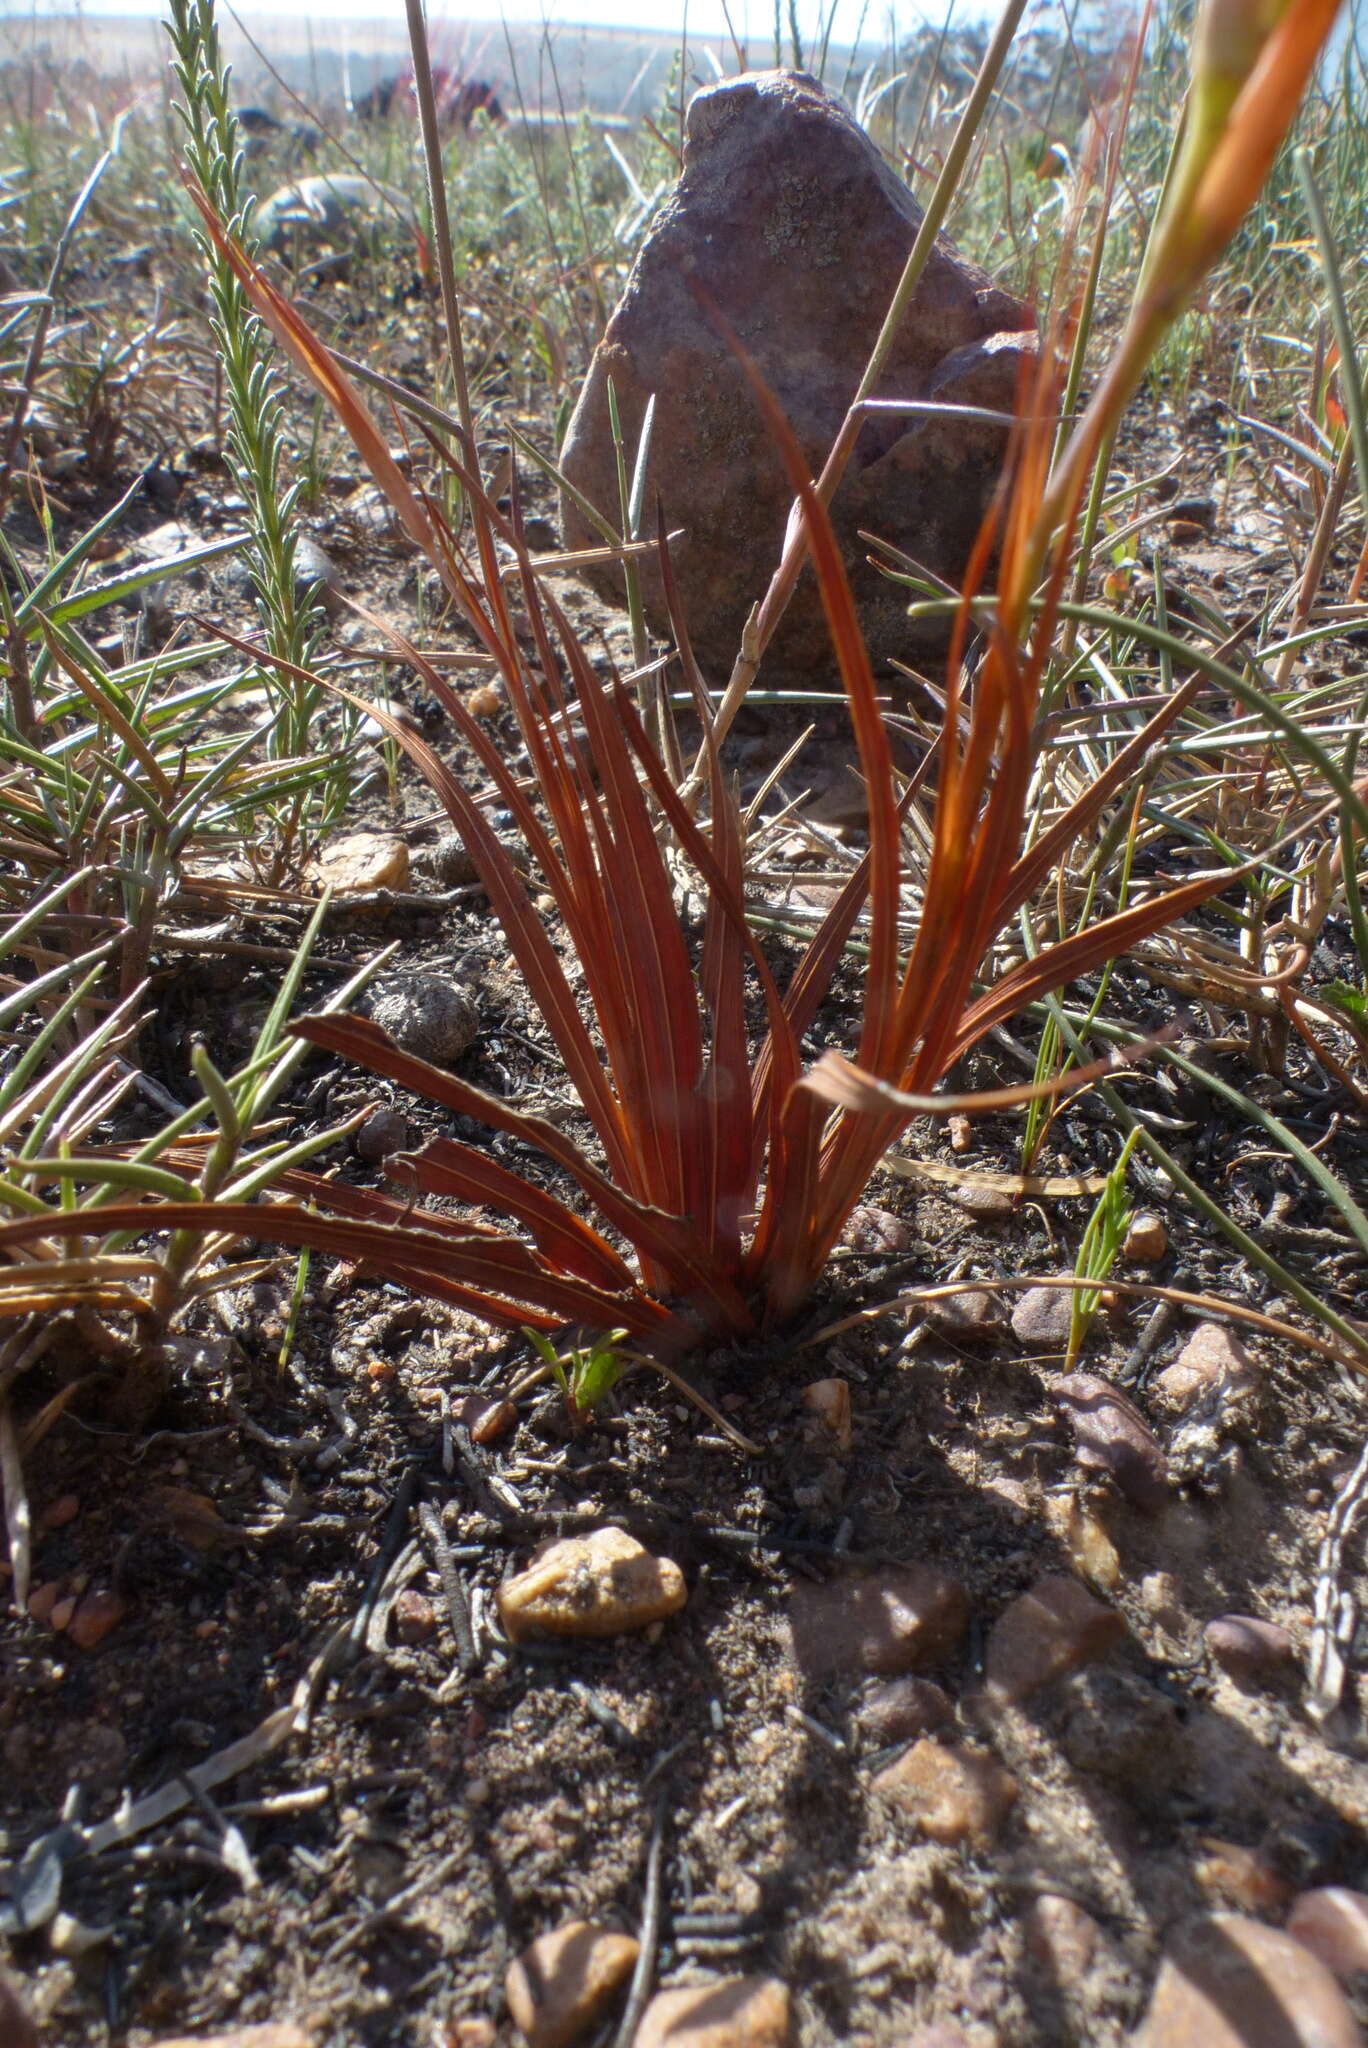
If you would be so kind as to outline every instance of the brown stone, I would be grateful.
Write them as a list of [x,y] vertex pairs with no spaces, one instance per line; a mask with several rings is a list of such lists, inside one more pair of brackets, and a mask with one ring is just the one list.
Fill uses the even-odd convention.
[[1032,1349],[1050,1351],[1063,1350],[1067,1342],[1071,1325],[1074,1295],[1073,1290],[1065,1288],[1032,1287],[1021,1296],[1011,1315],[1012,1330],[1020,1343]]
[[1242,1916],[1230,1914],[1192,1920],[1176,1931],[1160,1969],[1148,2014],[1136,2038],[1136,2048],[1364,2048],[1361,2033],[1332,1975],[1315,1957],[1288,1936]]
[[1051,1893],[1044,1893],[1030,1903],[1023,1917],[1027,1949],[1034,1959],[1043,1965],[1061,1985],[1076,1985],[1091,1966],[1099,1939],[1098,1925],[1088,1912],[1071,1899]]
[[1138,1212],[1132,1218],[1123,1242],[1122,1253],[1127,1262],[1143,1264],[1157,1264],[1166,1256],[1169,1243],[1168,1229],[1162,1217],[1152,1212]]
[[1071,1373],[1057,1382],[1052,1392],[1067,1415],[1074,1430],[1077,1462],[1086,1469],[1105,1472],[1131,1503],[1147,1512],[1157,1512],[1167,1498],[1167,1460],[1150,1427],[1127,1397],[1105,1380],[1087,1373]]
[[908,1675],[885,1681],[871,1690],[856,1713],[855,1724],[861,1735],[873,1747],[880,1748],[930,1733],[950,1718],[952,1702],[941,1687],[926,1679]]
[[0,2048],[41,2048],[38,2029],[21,1998],[16,1984],[4,1970],[0,1968]]
[[915,1241],[915,1229],[909,1221],[878,1205],[864,1204],[852,1211],[842,1234],[842,1242],[852,1249],[875,1255],[894,1256],[908,1251]]
[[968,1623],[968,1598],[959,1582],[930,1566],[884,1568],[862,1576],[841,1577],[819,1585],[802,1580],[793,1588],[790,1615],[795,1658],[806,1675],[818,1677],[843,1671],[885,1676],[898,1675],[948,1652],[961,1640]]
[[1017,1782],[988,1752],[944,1746],[926,1737],[871,1781],[871,1789],[909,1817],[925,1835],[942,1844],[955,1845],[969,1839],[984,1844],[996,1836],[1017,1796]]
[[395,1633],[401,1643],[412,1645],[429,1640],[436,1631],[437,1617],[432,1601],[417,1588],[409,1587],[401,1590],[395,1599],[393,1610]]
[[1295,1641],[1288,1631],[1276,1624],[1252,1616],[1224,1616],[1209,1622],[1203,1630],[1203,1639],[1212,1657],[1228,1675],[1240,1682],[1251,1680],[1294,1664],[1297,1656]]
[[1094,1598],[1077,1581],[1062,1575],[1048,1575],[1010,1604],[992,1627],[986,1648],[985,1671],[988,1694],[1005,1703],[1018,1703],[1040,1687],[1096,1658],[1126,1636],[1125,1624],[1117,1611]]
[[1225,1326],[1204,1322],[1193,1331],[1174,1361],[1150,1381],[1150,1392],[1166,1407],[1183,1413],[1204,1396],[1222,1387],[1231,1399],[1248,1394],[1255,1381],[1254,1368],[1245,1347]]
[[793,2035],[789,1990],[780,1980],[759,1976],[740,1976],[658,1993],[650,2002],[635,2037],[633,2048],[787,2048]]
[[83,1650],[93,1650],[122,1622],[128,1611],[127,1602],[116,1591],[96,1589],[86,1594],[80,1601],[67,1626],[68,1638]]
[[1005,1320],[1000,1298],[985,1290],[971,1288],[927,1303],[926,1318],[928,1326],[951,1341],[971,1346],[978,1346],[994,1342],[1002,1332]]
[[516,1642],[533,1635],[607,1637],[636,1631],[679,1610],[688,1598],[681,1569],[669,1559],[655,1557],[623,1530],[609,1526],[585,1536],[565,1539],[548,1545],[527,1569],[501,1584],[497,1596],[498,1613],[509,1638]]
[[1340,1887],[1329,1887],[1306,1892],[1297,1899],[1287,1924],[1287,1932],[1322,1961],[1336,1976],[1344,1979],[1368,1972],[1368,1894]]
[[362,831],[346,835],[331,842],[321,850],[314,865],[314,875],[319,886],[328,888],[340,896],[363,894],[378,890],[406,890],[410,879],[409,850],[406,841],[396,835]]
[[577,1919],[534,1940],[508,1969],[505,1985],[510,2015],[531,2048],[565,2048],[598,2020],[635,1966],[639,1945],[632,1936]]
[[[730,671],[749,609],[762,595],[782,545],[792,488],[735,354],[710,309],[734,332],[780,404],[814,473],[822,464],[856,389],[921,221],[921,210],[841,101],[804,73],[764,72],[726,80],[697,93],[688,107],[682,175],[642,248],[593,360],[560,457],[565,476],[619,529],[622,519],[607,394],[612,379],[631,462],[649,396],[656,400],[646,480],[646,503],[660,491],[669,528],[684,530],[673,551],[683,607],[698,660],[720,678]],[[861,528],[883,536],[953,582],[958,582],[992,496],[1006,439],[998,425],[886,412],[867,420],[832,510],[872,655],[915,659],[918,645],[944,644],[944,629],[909,626],[905,591],[870,568]],[[1033,345],[1028,311],[938,240],[902,324],[876,395],[1011,410]],[[831,671],[830,644],[812,574],[802,579],[772,652],[775,672],[819,679]],[[566,497],[561,510],[567,544],[599,546],[600,538]],[[648,565],[642,576],[649,619],[668,634],[658,573]],[[602,592],[621,598],[621,578],[605,570],[589,573]]]

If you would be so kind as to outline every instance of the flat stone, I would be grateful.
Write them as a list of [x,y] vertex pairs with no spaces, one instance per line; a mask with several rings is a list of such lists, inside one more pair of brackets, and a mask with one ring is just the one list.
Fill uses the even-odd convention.
[[1011,1326],[1018,1341],[1029,1348],[1049,1351],[1062,1350],[1067,1342],[1072,1319],[1073,1291],[1069,1289],[1034,1287],[1022,1294],[1012,1311]]
[[1234,1398],[1247,1394],[1255,1383],[1255,1370],[1246,1347],[1224,1325],[1205,1323],[1197,1325],[1174,1361],[1149,1382],[1149,1392],[1169,1409],[1184,1412],[1205,1396],[1223,1387]]
[[1256,1679],[1297,1662],[1296,1644],[1290,1633],[1279,1625],[1255,1617],[1231,1615],[1218,1618],[1206,1624],[1202,1637],[1212,1657],[1227,1674],[1238,1681]]
[[441,975],[413,974],[394,982],[373,996],[369,1003],[369,1017],[405,1051],[434,1065],[451,1065],[472,1047],[481,1029],[480,1011],[467,991],[457,983]]
[[[684,530],[671,554],[697,660],[719,678],[730,673],[746,618],[779,558],[792,494],[785,469],[715,308],[777,398],[815,475],[841,425],[920,225],[921,209],[842,102],[806,73],[773,71],[727,79],[696,94],[687,109],[681,178],[656,217],[590,367],[559,461],[567,480],[617,526],[622,520],[607,393],[612,380],[627,450],[636,451],[648,397],[656,400],[645,483],[649,503],[659,489],[669,527]],[[912,627],[903,590],[871,568],[861,529],[878,533],[957,584],[991,499],[1006,444],[1000,425],[888,412],[865,424],[831,512],[873,659],[945,643],[944,626]],[[1028,310],[938,239],[902,322],[876,394],[1013,410],[1022,368],[1035,354]],[[830,645],[815,578],[801,578],[767,665],[793,681],[832,673]],[[659,632],[671,633],[657,569],[640,565],[648,618]],[[567,494],[561,514],[568,545],[601,544]],[[621,576],[607,569],[587,572],[603,593],[621,601]]]
[[1159,1972],[1148,2014],[1135,2039],[1136,2048],[1363,2048],[1363,2038],[1350,2009],[1329,1970],[1295,1940],[1256,1921],[1228,1913],[1189,1921],[1174,1935]]
[[513,1963],[506,1974],[505,1986],[510,2015],[531,2048],[564,2048],[588,2030],[603,2014],[635,1966],[640,1944],[629,1935],[582,1920],[574,1920],[534,1940]]
[[1004,1330],[1005,1318],[1000,1297],[981,1289],[967,1289],[929,1302],[926,1309],[926,1321],[928,1326],[951,1341],[971,1346],[994,1343]]
[[968,1839],[984,1844],[995,1838],[1017,1796],[1017,1781],[988,1752],[944,1746],[929,1737],[919,1741],[907,1753],[873,1778],[870,1789],[904,1813],[930,1839],[952,1847]]
[[1005,1703],[1019,1703],[1039,1688],[1102,1655],[1126,1636],[1126,1626],[1118,1611],[1096,1599],[1073,1578],[1049,1574],[1011,1603],[991,1628],[986,1648],[985,1673],[988,1694]]
[[502,1625],[513,1642],[533,1636],[608,1637],[637,1631],[680,1610],[688,1596],[683,1574],[672,1560],[655,1557],[626,1532],[611,1525],[587,1535],[564,1539],[548,1545],[527,1569],[502,1583],[496,1601]]
[[341,609],[339,571],[323,547],[309,536],[301,535],[296,538],[293,560],[293,579],[296,601],[301,603],[312,600],[332,615]]
[[1128,1398],[1104,1379],[1087,1373],[1074,1373],[1059,1379],[1052,1392],[1067,1414],[1075,1434],[1075,1456],[1081,1467],[1106,1473],[1130,1503],[1151,1514],[1160,1510],[1168,1496],[1168,1468],[1164,1453],[1147,1422]]
[[322,848],[314,863],[313,875],[320,888],[328,888],[340,896],[363,894],[378,890],[406,890],[409,883],[409,849],[406,841],[398,835],[361,831],[339,837]]
[[881,1676],[896,1676],[944,1654],[958,1645],[968,1625],[968,1600],[961,1583],[931,1566],[889,1567],[860,1576],[841,1577],[818,1585],[804,1580],[795,1584],[791,1597],[790,1616],[795,1659],[808,1676],[861,1672]]
[[862,1738],[873,1747],[880,1748],[930,1733],[949,1719],[952,1711],[951,1701],[942,1688],[926,1679],[908,1675],[888,1680],[874,1687],[862,1702],[855,1715],[855,1725]]
[[180,2036],[159,2040],[153,2048],[317,2048],[318,2035],[290,2022],[269,2022],[234,2029],[212,2035]]
[[1368,1894],[1340,1887],[1328,1887],[1303,1893],[1296,1901],[1287,1924],[1287,1932],[1310,1951],[1338,1977],[1344,1979],[1368,1972]]
[[787,1986],[779,1980],[760,1976],[739,1976],[657,1993],[647,2007],[632,2048],[788,2048],[792,2035],[791,1999]]

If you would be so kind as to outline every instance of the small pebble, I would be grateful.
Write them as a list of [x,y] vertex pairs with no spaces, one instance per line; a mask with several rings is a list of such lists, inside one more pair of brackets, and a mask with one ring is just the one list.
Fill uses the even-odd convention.
[[1208,1322],[1195,1327],[1175,1360],[1151,1380],[1148,1391],[1163,1405],[1182,1414],[1204,1396],[1222,1387],[1232,1401],[1249,1395],[1257,1380],[1247,1348],[1225,1326]]
[[1156,1437],[1132,1402],[1107,1381],[1089,1373],[1074,1373],[1059,1379],[1052,1392],[1068,1416],[1075,1435],[1075,1457],[1082,1468],[1105,1472],[1129,1502],[1147,1512],[1157,1512],[1168,1497],[1167,1461]]
[[1148,2014],[1135,2040],[1137,2048],[1363,2048],[1362,2037],[1351,2012],[1330,1971],[1295,1940],[1244,1916],[1225,1914],[1183,1922],[1173,1937],[1157,1978]]
[[881,1748],[930,1733],[950,1719],[952,1703],[943,1689],[929,1680],[913,1676],[902,1676],[877,1685],[868,1693],[855,1714],[855,1726],[868,1746]]
[[56,1530],[68,1525],[79,1514],[81,1505],[79,1497],[71,1492],[60,1496],[50,1503],[37,1518],[36,1531],[41,1534]]
[[795,1659],[809,1677],[858,1672],[881,1676],[896,1676],[946,1653],[959,1643],[968,1625],[968,1599],[960,1582],[929,1566],[883,1568],[871,1573],[838,1578],[824,1583],[797,1581],[791,1595],[790,1618]]
[[474,717],[489,718],[496,716],[506,703],[503,693],[495,684],[487,683],[478,686],[468,692],[464,701],[467,708]]
[[631,1936],[582,1920],[574,1920],[532,1941],[507,1971],[505,1986],[510,2015],[531,2048],[565,2048],[599,2020],[635,1966],[639,1945]]
[[375,1109],[354,1134],[353,1146],[357,1156],[368,1164],[376,1164],[409,1146],[410,1128],[407,1118],[398,1110],[382,1106]]
[[1032,1901],[1022,1918],[1028,1952],[1048,1969],[1058,1984],[1075,1987],[1086,1974],[1095,1956],[1099,1935],[1097,1923],[1086,1910],[1070,1899],[1051,1893],[1044,1893]]
[[1004,1313],[1000,1298],[982,1289],[969,1289],[930,1301],[926,1307],[926,1322],[929,1327],[951,1341],[973,1346],[989,1344],[997,1340],[1004,1328]]
[[1065,1548],[1076,1571],[1100,1592],[1112,1593],[1121,1585],[1123,1575],[1119,1554],[1100,1521],[1087,1505],[1072,1492],[1062,1497],[1056,1495],[1047,1497],[1046,1516],[1051,1528]]
[[929,1838],[950,1847],[969,1839],[983,1845],[996,1837],[1017,1795],[1017,1782],[988,1752],[944,1746],[930,1738],[922,1738],[907,1753],[872,1779],[871,1790],[898,1808]]
[[650,2001],[634,2039],[633,2048],[788,2048],[792,2038],[791,2002],[787,1986],[777,1979],[760,1976],[724,1978],[657,1993]]
[[31,1619],[41,1624],[50,1624],[53,1613],[64,1594],[64,1583],[61,1579],[44,1582],[31,1590],[28,1601],[28,1613]]
[[989,1632],[985,1658],[985,1677],[989,1696],[1006,1703],[1018,1703],[1049,1682],[1075,1670],[1103,1654],[1127,1635],[1121,1614],[1096,1599],[1073,1578],[1049,1574],[1010,1604]]
[[1162,1217],[1152,1212],[1138,1212],[1133,1216],[1123,1241],[1122,1254],[1126,1261],[1136,1264],[1158,1264],[1166,1255],[1169,1244],[1168,1230]]
[[295,540],[293,559],[293,580],[296,603],[302,603],[311,599],[333,616],[341,609],[340,598],[341,581],[337,567],[322,546],[308,535],[298,535]]
[[1203,1639],[1212,1657],[1228,1675],[1237,1680],[1253,1679],[1297,1662],[1296,1644],[1290,1633],[1279,1625],[1250,1616],[1224,1616],[1209,1622],[1203,1630]]
[[1214,1837],[1203,1837],[1202,1853],[1194,1866],[1194,1875],[1201,1888],[1246,1913],[1259,1914],[1272,1912],[1284,1906],[1291,1895],[1291,1888],[1265,1857],[1255,1850]]
[[840,1378],[827,1378],[812,1383],[803,1389],[801,1397],[802,1405],[814,1419],[822,1434],[829,1438],[839,1451],[848,1451],[852,1443],[852,1416],[849,1382]]
[[22,2000],[15,1981],[0,1967],[0,2048],[40,2048],[39,2031]]
[[410,880],[409,850],[406,841],[397,835],[358,831],[341,837],[324,846],[315,860],[313,872],[319,886],[329,888],[338,896],[358,895],[380,890],[406,890]]
[[1016,1198],[1010,1190],[993,1186],[985,1181],[977,1181],[955,1188],[953,1196],[956,1205],[978,1220],[985,1221],[1004,1220],[1014,1215],[1016,1210]]
[[1072,1321],[1073,1293],[1072,1289],[1034,1287],[1024,1293],[1011,1313],[1011,1327],[1019,1342],[1031,1349],[1049,1351],[1062,1350],[1067,1342]]
[[688,1596],[683,1574],[672,1560],[655,1557],[627,1533],[611,1525],[585,1536],[564,1539],[548,1545],[527,1569],[502,1583],[497,1594],[498,1612],[505,1631],[514,1643],[532,1636],[609,1637],[640,1630],[680,1610]]
[[86,1594],[81,1600],[67,1628],[68,1638],[83,1650],[93,1650],[123,1621],[128,1610],[126,1601],[116,1592],[105,1590],[97,1590]]
[[961,1156],[972,1148],[973,1132],[972,1119],[962,1114],[954,1114],[948,1118],[948,1132],[951,1151]]
[[396,1636],[401,1643],[412,1645],[429,1640],[436,1631],[437,1619],[432,1601],[417,1589],[410,1587],[401,1590],[395,1599],[392,1611]]
[[1368,1893],[1340,1887],[1329,1887],[1303,1893],[1297,1900],[1287,1923],[1287,1931],[1341,1979],[1368,1973]]
[[891,1255],[903,1253],[910,1249],[915,1240],[915,1231],[911,1223],[886,1209],[870,1204],[863,1204],[852,1211],[842,1234],[842,1242],[852,1249],[875,1255]]
[[369,1017],[405,1051],[434,1065],[450,1065],[467,1052],[479,1034],[481,1023],[478,1007],[464,988],[452,981],[437,975],[413,974],[387,987],[370,1000]]
[[466,1397],[456,1406],[455,1419],[468,1429],[473,1442],[484,1447],[500,1441],[518,1422],[518,1410],[513,1403],[504,1398],[478,1393]]

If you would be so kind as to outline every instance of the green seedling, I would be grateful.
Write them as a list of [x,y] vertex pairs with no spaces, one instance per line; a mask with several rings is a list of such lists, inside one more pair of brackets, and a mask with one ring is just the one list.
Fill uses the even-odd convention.
[[547,1335],[526,1327],[524,1333],[535,1349],[554,1374],[576,1421],[584,1420],[611,1392],[628,1368],[629,1361],[621,1356],[619,1348],[628,1334],[625,1327],[603,1333],[587,1344],[570,1346],[561,1352]]

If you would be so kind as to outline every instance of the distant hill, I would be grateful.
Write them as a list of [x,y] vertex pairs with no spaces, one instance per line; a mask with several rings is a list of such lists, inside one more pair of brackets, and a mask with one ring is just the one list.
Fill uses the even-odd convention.
[[[680,52],[679,37],[642,29],[583,28],[493,24],[432,17],[429,30],[434,63],[489,82],[508,111],[586,107],[601,114],[638,114],[656,106]],[[247,14],[244,25],[290,88],[322,110],[335,109],[403,69],[408,45],[402,20]],[[0,61],[52,64],[68,75],[83,64],[106,81],[147,82],[164,68],[164,40],[158,19],[144,14],[75,13],[0,17]],[[219,24],[226,54],[233,65],[241,99],[271,102],[278,94],[267,70],[225,10]],[[736,55],[728,39],[690,37],[685,74],[699,85],[736,70]],[[839,84],[844,68],[844,53],[830,52],[827,75]],[[774,61],[769,47],[748,52],[756,67]]]

